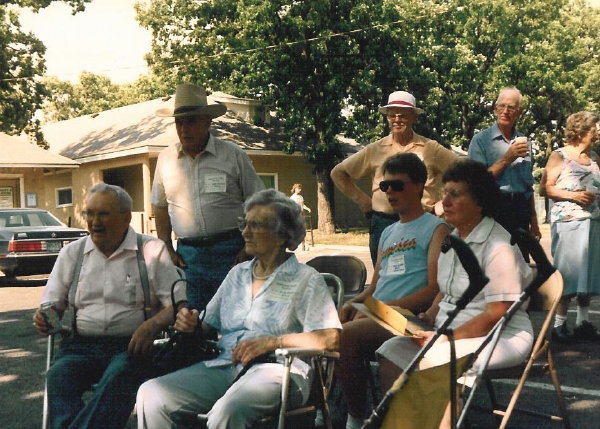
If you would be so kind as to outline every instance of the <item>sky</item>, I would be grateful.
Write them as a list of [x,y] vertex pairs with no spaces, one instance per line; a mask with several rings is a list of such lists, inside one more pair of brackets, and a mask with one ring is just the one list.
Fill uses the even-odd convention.
[[141,0],[94,0],[86,5],[86,10],[73,16],[69,6],[61,2],[54,2],[49,6],[35,14],[26,9],[22,9],[20,21],[23,29],[34,33],[46,46],[46,75],[77,83],[82,70],[108,76],[115,83],[124,83],[133,82],[139,75],[147,72],[144,56],[150,49],[151,39],[150,32],[140,27],[135,19],[134,4]]
[[[151,38],[150,32],[140,27],[135,19],[134,3],[148,0],[94,0],[86,5],[86,10],[73,16],[69,6],[61,2],[55,2],[35,15],[26,9],[21,12],[21,21],[23,29],[33,32],[47,47],[46,58],[47,75],[77,83],[82,70],[108,76],[115,83],[124,83],[133,82],[139,75],[147,72],[144,56],[150,49]],[[588,0],[593,6],[600,6],[600,0]]]

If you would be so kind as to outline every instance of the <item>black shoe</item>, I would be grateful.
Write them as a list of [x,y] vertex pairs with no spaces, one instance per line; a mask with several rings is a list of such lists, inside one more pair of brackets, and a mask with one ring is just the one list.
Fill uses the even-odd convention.
[[551,336],[552,340],[558,343],[566,344],[570,344],[574,342],[574,337],[572,333],[568,330],[566,322],[559,327],[552,330]]
[[588,321],[583,321],[582,323],[574,328],[573,336],[580,341],[600,341],[600,334],[596,328]]

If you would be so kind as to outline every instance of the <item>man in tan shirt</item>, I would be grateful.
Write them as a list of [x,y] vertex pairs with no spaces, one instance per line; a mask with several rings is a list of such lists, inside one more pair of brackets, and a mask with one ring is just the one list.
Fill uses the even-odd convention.
[[[370,237],[369,244],[372,261],[376,262],[378,244],[380,235],[385,228],[398,220],[384,193],[379,188],[379,182],[384,179],[380,168],[386,159],[395,154],[409,152],[417,154],[425,164],[428,174],[421,201],[425,211],[434,212],[435,203],[440,200],[441,178],[444,171],[458,159],[457,155],[436,142],[413,132],[413,125],[419,115],[424,111],[416,106],[416,101],[413,95],[404,91],[397,91],[390,94],[387,104],[380,107],[379,111],[387,117],[391,131],[389,135],[368,145],[333,168],[331,178],[342,193],[352,200],[370,220]],[[355,180],[364,177],[372,177],[372,196],[367,195],[355,185]]]

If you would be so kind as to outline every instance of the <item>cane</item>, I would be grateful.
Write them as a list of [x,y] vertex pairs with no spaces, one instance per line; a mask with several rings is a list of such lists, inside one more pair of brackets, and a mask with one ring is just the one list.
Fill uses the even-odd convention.
[[456,316],[483,288],[489,280],[483,272],[474,254],[467,244],[459,238],[453,235],[448,235],[442,244],[442,252],[446,253],[450,248],[454,248],[458,258],[467,273],[469,280],[469,286],[457,302],[454,310],[448,313],[448,317],[432,337],[415,356],[408,366],[398,378],[386,393],[381,401],[364,423],[361,429],[379,428],[388,409],[390,403],[395,394],[401,390],[422,359],[438,338],[442,335],[446,334],[448,328]]
[[519,229],[512,234],[511,240],[511,244],[518,243],[520,248],[527,248],[536,264],[537,268],[536,276],[520,295],[518,300],[514,302],[501,319],[497,322],[476,351],[471,356],[466,367],[468,369],[473,365],[477,357],[490,342],[492,345],[484,358],[475,375],[475,381],[466,400],[457,424],[457,428],[460,428],[464,422],[469,408],[473,400],[475,392],[481,381],[484,372],[490,360],[497,343],[504,328],[522,305],[556,270],[556,269],[549,261],[543,249],[537,240],[524,230]]

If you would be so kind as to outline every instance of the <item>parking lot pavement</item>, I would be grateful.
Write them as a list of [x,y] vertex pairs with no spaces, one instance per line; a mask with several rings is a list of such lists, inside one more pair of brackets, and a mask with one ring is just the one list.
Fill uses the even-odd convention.
[[[600,372],[600,343],[582,343],[567,346],[553,343],[552,348],[571,423],[572,429],[600,429],[600,384],[598,376]],[[549,377],[536,377],[527,383],[517,406],[540,411],[546,411],[558,414],[558,407]],[[350,254],[362,259],[368,270],[367,282],[371,280],[373,269],[367,247],[355,246],[314,245],[307,251],[296,251],[299,261],[304,262],[316,256],[330,254]],[[559,423],[519,414],[512,417],[508,427],[514,429],[528,429],[557,428],[561,427]],[[499,426],[490,413],[474,410],[469,415],[469,424],[472,429],[486,429]],[[590,310],[590,319],[595,326],[600,327],[600,296],[592,299]],[[501,399],[508,398],[515,384],[510,379],[499,386],[498,393]],[[485,387],[481,386],[476,393],[474,402],[484,406],[489,404]],[[542,246],[551,260],[550,253],[550,240],[548,228],[543,228]],[[572,329],[575,319],[575,308],[572,304],[569,314],[568,324]],[[539,329],[541,322],[537,314],[533,319],[534,329]]]

